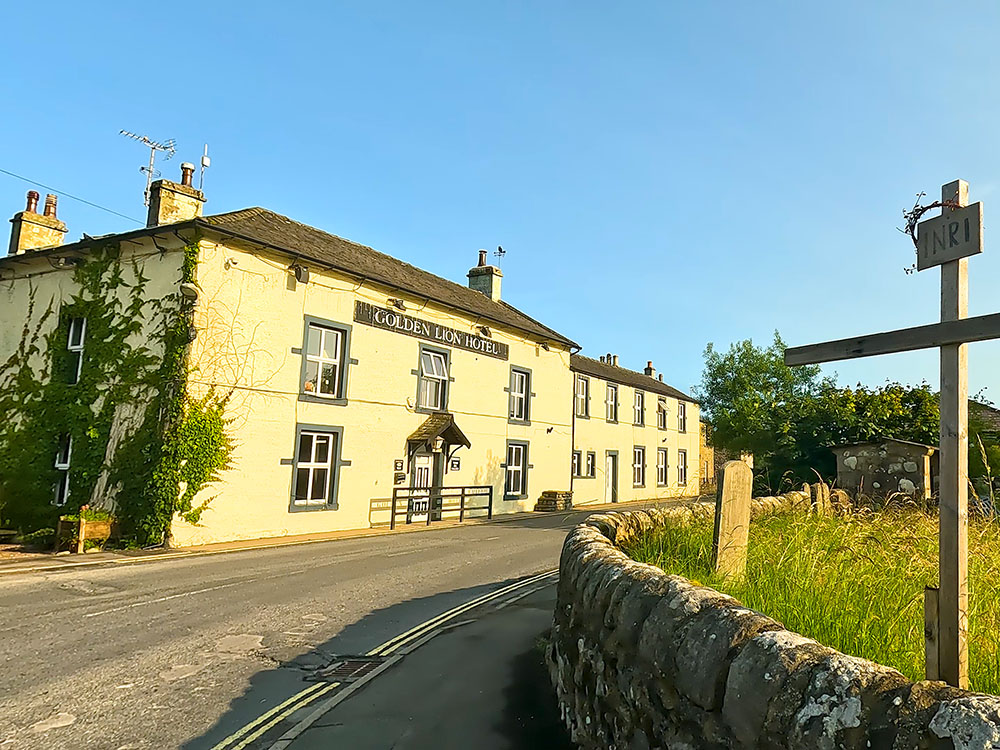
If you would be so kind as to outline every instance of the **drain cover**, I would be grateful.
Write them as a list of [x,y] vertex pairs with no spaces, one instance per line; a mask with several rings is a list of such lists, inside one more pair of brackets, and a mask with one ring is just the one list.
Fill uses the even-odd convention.
[[317,678],[333,682],[349,683],[357,680],[368,674],[385,661],[384,657],[351,656],[353,657],[339,657],[328,666],[315,673]]

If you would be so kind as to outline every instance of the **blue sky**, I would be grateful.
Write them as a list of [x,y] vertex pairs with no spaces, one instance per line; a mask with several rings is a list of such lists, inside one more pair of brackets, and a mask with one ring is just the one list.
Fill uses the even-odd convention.
[[[214,162],[204,182],[211,214],[257,204],[366,244],[462,283],[478,249],[504,245],[504,298],[582,344],[586,354],[618,353],[625,365],[640,369],[649,358],[670,383],[687,390],[700,380],[703,348],[749,337],[765,344],[777,328],[790,346],[936,321],[939,313],[939,271],[905,275],[913,245],[895,229],[919,190],[936,200],[942,184],[961,176],[985,205],[986,253],[970,261],[970,315],[999,311],[1000,247],[992,248],[990,229],[1000,177],[1000,62],[996,53],[1000,5],[983,2],[953,10],[931,2],[756,3],[436,2],[276,3],[272,2],[50,3],[8,6],[0,72],[5,115],[0,121],[0,167],[142,220],[143,148],[117,134],[123,128],[178,142],[178,157],[159,166],[175,180],[182,160],[196,162],[206,141]],[[924,351],[831,366],[843,383],[937,380],[937,354]],[[63,198],[59,209],[74,238],[136,227],[124,219]],[[970,387],[1000,402],[1000,342],[970,346]],[[0,173],[0,203],[10,215],[21,208],[28,185]]]

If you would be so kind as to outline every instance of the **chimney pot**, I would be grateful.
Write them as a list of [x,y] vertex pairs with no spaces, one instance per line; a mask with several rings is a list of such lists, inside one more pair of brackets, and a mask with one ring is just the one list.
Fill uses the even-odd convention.
[[40,195],[36,190],[30,190],[27,192],[26,211],[32,213],[37,213],[37,207]]
[[661,372],[658,376],[658,380],[661,382],[663,382],[663,376]]
[[181,164],[181,172],[182,176],[181,180],[181,184],[186,186],[191,187],[193,183],[193,177],[195,166],[191,163],[186,162]]
[[478,267],[485,267],[487,264],[487,251],[484,249],[480,249],[479,254]]
[[57,218],[57,196],[53,194],[47,194],[46,196],[44,208],[44,216],[52,218]]
[[619,357],[617,354],[613,354],[615,355],[612,355],[612,363],[615,367],[619,366]]

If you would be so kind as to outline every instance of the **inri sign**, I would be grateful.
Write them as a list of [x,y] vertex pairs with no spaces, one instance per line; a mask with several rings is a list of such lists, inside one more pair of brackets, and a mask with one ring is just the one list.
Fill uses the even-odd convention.
[[976,203],[968,206],[944,211],[942,215],[920,222],[917,226],[917,240],[918,250],[917,269],[922,270],[983,252],[982,228],[983,222],[983,214],[982,203]]

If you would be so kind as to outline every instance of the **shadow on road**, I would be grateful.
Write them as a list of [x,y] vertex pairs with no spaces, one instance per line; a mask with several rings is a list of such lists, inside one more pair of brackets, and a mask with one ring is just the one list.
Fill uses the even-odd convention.
[[[407,742],[405,737],[436,733],[436,727],[460,715],[485,717],[477,726],[505,742],[488,746],[516,748],[571,748],[560,723],[558,709],[539,644],[551,620],[548,601],[532,605],[533,613],[519,616],[516,605],[496,612],[490,605],[459,616],[458,621],[476,618],[494,623],[490,642],[472,646],[466,641],[438,636],[430,644],[456,652],[443,657],[423,656],[427,663],[416,660],[426,645],[380,675],[336,708],[337,715],[318,723],[315,732],[338,730],[345,736],[330,739],[349,740],[349,747],[378,747],[387,733],[400,737],[397,747],[421,747]],[[246,693],[231,702],[227,711],[208,732],[183,744],[183,750],[209,750],[290,697],[316,683],[317,671],[329,665],[337,656],[359,655],[440,613],[516,580],[462,589],[427,597],[412,599],[368,614],[324,643],[252,676]],[[265,748],[322,702],[322,697],[313,705],[281,721],[247,748]],[[482,686],[463,684],[480,655],[492,665],[479,673],[504,684],[488,686],[496,694],[485,706]],[[223,745],[219,750],[232,750],[266,724],[262,722]],[[427,695],[434,692],[434,686],[448,683],[450,698],[437,703]],[[334,746],[304,737],[293,744],[293,749]],[[379,691],[396,695],[391,702],[377,697]],[[405,698],[419,693],[420,701]]]

